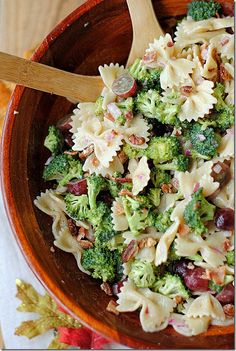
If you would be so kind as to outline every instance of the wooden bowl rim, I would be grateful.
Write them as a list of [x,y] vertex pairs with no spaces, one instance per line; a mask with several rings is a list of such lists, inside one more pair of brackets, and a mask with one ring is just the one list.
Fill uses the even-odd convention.
[[[120,333],[116,330],[104,324],[84,311],[79,305],[75,305],[72,299],[62,292],[47,272],[43,268],[34,256],[34,252],[24,233],[24,230],[19,221],[11,187],[10,176],[10,144],[14,122],[14,115],[20,103],[22,97],[26,88],[22,86],[17,85],[14,90],[9,103],[4,124],[1,145],[1,162],[2,166],[1,179],[1,186],[3,197],[5,210],[15,238],[22,253],[29,267],[39,281],[55,300],[73,317],[80,320],[82,324],[116,342],[125,344],[130,347],[139,349],[146,348],[157,348],[157,344],[151,341],[147,342],[143,340],[137,340],[136,338]],[[55,27],[45,38],[35,51],[31,58],[34,61],[39,61],[49,48],[52,43],[70,26],[84,14],[106,0],[89,0],[85,3],[77,8],[61,21]],[[221,335],[234,333],[234,325],[227,327],[221,327],[211,326],[209,331],[201,335]],[[168,327],[172,335],[178,337],[179,334],[174,331],[171,327]]]

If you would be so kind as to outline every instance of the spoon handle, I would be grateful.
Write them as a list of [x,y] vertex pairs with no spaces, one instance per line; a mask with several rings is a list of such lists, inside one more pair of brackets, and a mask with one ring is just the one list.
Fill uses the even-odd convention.
[[102,79],[98,76],[84,76],[60,70],[49,66],[8,54],[0,52],[0,79],[8,81],[31,88],[45,92],[69,98],[74,101],[95,101],[100,94],[103,87]]
[[147,48],[149,43],[153,42],[154,38],[159,38],[163,33],[159,23],[154,12],[151,0],[126,0],[127,2],[132,23],[133,33],[133,40],[131,49],[128,60],[126,66],[131,65],[137,57],[141,58],[145,52]]

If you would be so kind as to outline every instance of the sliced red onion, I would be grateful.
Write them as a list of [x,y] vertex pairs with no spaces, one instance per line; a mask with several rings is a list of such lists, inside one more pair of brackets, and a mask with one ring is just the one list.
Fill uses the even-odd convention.
[[189,149],[185,150],[185,156],[191,156],[191,151],[192,150]]
[[224,37],[221,41],[221,45],[222,47],[228,43],[229,42],[229,38],[228,37]]
[[110,102],[107,106],[108,111],[112,114],[112,116],[116,119],[121,116],[122,113],[118,106],[113,102],[111,104]]
[[176,189],[180,188],[179,187],[179,182],[177,178],[172,178],[172,181],[171,182]]
[[196,183],[195,184],[193,190],[193,192],[197,192],[200,186],[200,183],[198,182]]

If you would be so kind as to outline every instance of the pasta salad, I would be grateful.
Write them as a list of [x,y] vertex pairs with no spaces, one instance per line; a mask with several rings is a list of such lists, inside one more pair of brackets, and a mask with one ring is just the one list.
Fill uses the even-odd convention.
[[196,335],[206,331],[210,325],[228,325],[233,323],[234,309],[234,245],[233,240],[234,218],[234,54],[233,17],[221,15],[221,4],[194,0],[189,6],[187,16],[178,23],[173,39],[169,33],[151,42],[143,57],[138,59],[128,68],[113,63],[98,67],[104,86],[96,102],[79,103],[71,116],[58,122],[57,126],[50,126],[44,144],[51,154],[45,165],[43,176],[44,181],[54,181],[53,186],[35,199],[35,206],[53,218],[52,230],[55,247],[73,254],[81,271],[100,281],[101,289],[112,298],[106,309],[116,314],[138,310],[141,326],[145,332],[157,332],[171,325],[178,332],[187,336]]

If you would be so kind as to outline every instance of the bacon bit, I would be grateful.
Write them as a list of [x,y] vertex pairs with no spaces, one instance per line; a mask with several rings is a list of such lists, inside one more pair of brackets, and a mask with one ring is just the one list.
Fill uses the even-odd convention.
[[131,121],[132,120],[134,116],[133,117],[133,112],[131,111],[129,111],[125,114],[125,118],[127,121]]
[[103,282],[100,286],[101,290],[102,290],[109,296],[113,296],[112,288],[110,286],[107,282]]
[[107,311],[112,313],[116,315],[119,315],[119,311],[115,308],[119,305],[115,302],[117,301],[111,300],[110,300],[106,308]]
[[221,41],[221,45],[222,47],[227,44],[228,44],[229,40],[229,38],[228,37],[224,37]]
[[148,305],[145,310],[145,314],[149,315],[147,314],[149,314],[149,310]]
[[93,243],[87,240],[80,240],[79,242],[80,246],[84,249],[88,249],[93,247]]
[[193,91],[193,87],[191,86],[182,86],[180,89],[181,94],[188,97],[189,96],[190,96]]
[[206,269],[206,275],[207,279],[212,280],[218,285],[223,285],[226,273],[226,269],[225,266],[222,266],[216,269]]
[[53,246],[51,246],[50,249],[51,252],[54,253],[55,253],[55,250]]
[[132,240],[127,247],[122,253],[122,262],[125,263],[127,262],[135,256],[138,252],[138,248],[136,240]]
[[181,136],[182,135],[182,131],[179,129],[175,129],[175,135],[177,136]]
[[196,210],[200,209],[201,207],[201,202],[199,201],[197,201],[194,206]]
[[118,157],[121,163],[124,164],[128,159],[128,158],[124,151],[122,151],[118,153]]
[[157,58],[157,53],[155,51],[146,53],[145,54],[142,59],[142,62],[147,64],[150,63],[154,62]]
[[96,156],[94,156],[91,161],[94,167],[98,167],[99,165],[99,161]]
[[140,137],[133,134],[128,137],[130,138],[128,138],[131,143],[135,145],[143,145],[145,143],[145,139],[144,137]]
[[175,44],[171,41],[170,40],[167,44],[167,47],[173,47],[174,45]]
[[226,81],[232,80],[233,79],[229,72],[226,69],[224,65],[225,64],[220,64],[220,80],[221,82]]
[[72,219],[67,219],[67,222],[70,233],[74,236],[77,236],[78,232],[78,227],[76,225],[75,221]]
[[175,192],[174,189],[173,185],[171,183],[167,184],[163,183],[165,184],[162,184],[161,189],[164,193],[173,193]]
[[77,151],[64,151],[64,155],[65,154],[73,156],[77,155],[79,152]]
[[79,154],[79,158],[82,160],[84,160],[90,155],[94,152],[94,147],[95,146],[91,145],[89,146],[81,152]]
[[180,223],[178,229],[178,233],[181,235],[187,235],[190,231],[190,230],[189,226],[183,223]]
[[232,304],[227,304],[223,306],[224,313],[228,316],[230,317],[234,317],[234,305]]
[[141,249],[145,247],[149,248],[155,246],[157,242],[156,240],[150,237],[148,238],[144,238],[139,241],[138,244],[139,249]]
[[132,183],[132,179],[130,178],[126,178],[118,177],[114,178],[116,177],[111,177],[112,180],[118,183]]
[[79,230],[79,235],[77,236],[77,240],[79,241],[84,238],[88,238],[88,234],[89,234],[87,229],[83,227],[80,227]]
[[111,121],[114,122],[115,122],[115,119],[111,113],[107,112],[105,112],[104,117],[105,118],[106,118]]
[[225,238],[223,245],[223,247],[224,251],[228,251],[228,249],[229,249],[231,245],[229,239],[227,238]]
[[127,196],[125,195],[132,197],[130,198],[135,198],[135,197],[132,193],[132,192],[127,189],[122,189],[119,193],[118,195],[121,196]]
[[173,299],[176,304],[181,304],[183,302],[183,298],[181,296],[177,295],[177,296],[173,298],[175,299]]

